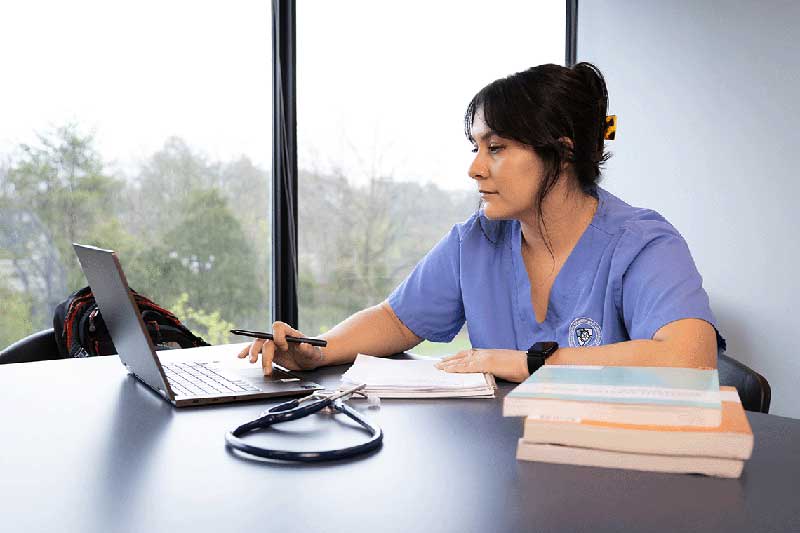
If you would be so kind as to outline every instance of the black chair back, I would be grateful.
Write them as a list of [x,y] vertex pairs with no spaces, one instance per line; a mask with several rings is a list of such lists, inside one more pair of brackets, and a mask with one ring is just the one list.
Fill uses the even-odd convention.
[[50,328],[32,334],[12,344],[0,352],[0,364],[4,364],[28,362],[56,359],[61,359],[56,343],[55,338],[54,329]]
[[723,353],[718,353],[718,367],[720,386],[734,386],[738,392],[745,410],[764,413],[768,413],[771,399],[771,388],[765,377],[738,361]]

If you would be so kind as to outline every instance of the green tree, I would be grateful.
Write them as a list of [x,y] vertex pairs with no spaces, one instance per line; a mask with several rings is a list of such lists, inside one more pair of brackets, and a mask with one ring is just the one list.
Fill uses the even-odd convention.
[[263,326],[263,321],[256,316],[263,303],[264,295],[259,286],[254,252],[240,224],[219,191],[214,189],[192,191],[182,203],[174,208],[175,224],[164,233],[160,243],[143,254],[139,266],[146,271],[144,283],[145,290],[169,306],[179,302],[183,294],[188,294],[188,300],[182,303],[198,313],[209,315],[218,312],[221,319],[238,324],[249,325],[256,321]]
[[230,330],[235,328],[236,324],[226,321],[222,319],[219,311],[208,313],[202,310],[198,310],[193,308],[188,305],[189,297],[188,293],[182,293],[177,300],[171,307],[171,311],[181,319],[182,323],[203,337],[205,341],[213,345],[229,343],[231,337]]
[[229,205],[233,207],[232,212],[238,221],[255,256],[254,266],[257,273],[256,279],[260,293],[263,297],[253,318],[253,327],[263,328],[271,322],[271,308],[269,296],[271,292],[271,268],[272,248],[271,243],[272,186],[269,172],[257,166],[248,157],[242,156],[234,160],[220,165],[220,185]]
[[[126,227],[131,228],[144,239],[147,252],[132,259],[137,287],[166,304],[183,290],[189,295],[192,309],[213,315],[214,310],[222,310],[222,316],[229,320],[231,316],[242,316],[261,328],[269,321],[270,210],[270,183],[268,173],[255,165],[245,155],[228,162],[213,161],[178,137],[172,137],[156,152],[142,163],[140,170],[131,179],[126,196],[129,200],[123,218]],[[246,294],[234,292],[217,301],[201,296],[210,292],[208,287],[194,286],[201,280],[187,265],[192,264],[205,265],[210,255],[214,257],[214,271],[219,272],[222,264],[254,287]],[[247,249],[246,255],[237,258],[234,248]],[[217,219],[222,211],[227,214],[222,222]],[[220,287],[237,287],[225,281]],[[164,254],[184,254],[179,257],[168,257]],[[228,234],[229,227],[234,227],[233,234]],[[206,240],[211,248],[204,250]]]
[[2,176],[0,187],[0,206],[3,210],[3,221],[0,227],[0,244],[13,270],[13,278],[21,284],[23,290],[32,300],[31,322],[35,328],[45,327],[51,322],[53,307],[66,296],[69,291],[84,283],[71,247],[71,242],[89,242],[98,235],[98,225],[104,222],[113,210],[114,201],[122,183],[105,171],[102,159],[94,146],[93,135],[81,133],[75,125],[70,124],[45,134],[40,134],[36,145],[20,145],[18,156],[14,157]]
[[71,242],[82,242],[119,251],[130,285],[164,306],[178,303],[183,291],[191,297],[185,304],[206,334],[217,331],[228,320],[247,327],[263,327],[269,317],[269,175],[244,156],[229,162],[212,161],[178,137],[169,138],[127,181],[111,176],[95,147],[93,136],[81,133],[76,125],[69,125],[39,136],[36,145],[20,145],[19,154],[0,165],[0,275],[7,274],[22,299],[13,300],[15,313],[25,313],[12,329],[17,336],[20,327],[30,323],[32,331],[50,325],[53,307],[73,290],[86,284],[71,247]]
[[203,153],[193,149],[180,137],[170,137],[159,150],[142,162],[140,167],[130,181],[127,201],[123,217],[127,225],[140,234],[160,235],[164,228],[170,228],[174,223],[175,207],[185,201],[193,191],[219,188],[219,164],[211,163]]
[[431,183],[423,184],[399,181],[392,177],[373,177],[358,187],[341,175],[325,175],[305,171],[300,173],[299,186],[300,277],[299,292],[301,329],[311,334],[318,334],[354,312],[382,301],[397,286],[413,267],[455,223],[465,220],[478,207],[474,194],[463,191],[446,191]]
[[32,303],[30,298],[25,294],[11,289],[4,285],[0,285],[0,299],[2,303],[3,310],[0,314],[0,350],[34,331],[34,326],[31,320],[31,311]]

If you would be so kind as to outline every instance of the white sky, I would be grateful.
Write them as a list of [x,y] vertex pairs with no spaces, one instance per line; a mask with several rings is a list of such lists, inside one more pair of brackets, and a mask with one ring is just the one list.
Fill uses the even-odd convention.
[[[178,135],[213,159],[227,160],[244,153],[265,169],[271,166],[271,30],[269,1],[244,0],[208,1],[171,0],[124,2],[109,0],[30,0],[0,3],[0,156],[5,156],[21,142],[32,142],[34,133],[72,121],[95,134],[102,156],[125,168],[157,151],[169,136]],[[463,112],[472,95],[495,78],[544,62],[564,63],[564,0],[451,1],[298,0],[298,125],[300,168],[339,169],[356,181],[373,172],[405,180],[434,181],[445,188],[470,188],[466,170],[471,153],[463,134]]]

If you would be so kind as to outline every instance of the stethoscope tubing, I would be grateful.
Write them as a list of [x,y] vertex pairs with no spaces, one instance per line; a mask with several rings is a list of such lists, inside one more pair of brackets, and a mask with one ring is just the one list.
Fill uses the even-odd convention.
[[[376,449],[381,445],[383,438],[382,428],[371,423],[358,412],[342,401],[328,398],[323,398],[306,404],[301,404],[296,400],[281,404],[271,409],[261,417],[241,425],[232,431],[228,432],[225,437],[226,445],[238,451],[258,457],[275,460],[299,462],[311,462],[328,461],[349,458]],[[246,443],[241,437],[250,431],[266,428],[278,423],[299,419],[317,412],[328,406],[346,415],[371,434],[370,438],[363,443],[339,449],[301,452],[266,448]]]

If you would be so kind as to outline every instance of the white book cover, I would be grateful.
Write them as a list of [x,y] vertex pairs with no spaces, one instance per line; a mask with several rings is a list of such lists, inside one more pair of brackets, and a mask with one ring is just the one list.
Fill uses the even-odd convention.
[[722,421],[718,373],[716,369],[702,369],[670,367],[575,366],[571,365],[545,365],[505,396],[503,410],[505,416],[554,416],[580,418],[617,423],[664,425],[718,426]]

